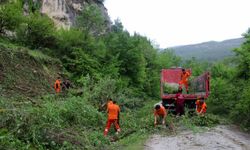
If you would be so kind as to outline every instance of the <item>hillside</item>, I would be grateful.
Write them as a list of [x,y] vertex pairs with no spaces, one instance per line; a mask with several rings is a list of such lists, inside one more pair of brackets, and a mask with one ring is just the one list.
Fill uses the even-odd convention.
[[213,61],[221,60],[228,56],[232,56],[235,54],[231,51],[235,48],[240,47],[240,45],[244,42],[244,38],[239,38],[237,39],[233,39],[227,40],[220,42],[213,41],[201,43],[199,44],[187,45],[174,47],[170,48],[173,49],[176,54],[184,59],[189,59],[193,57],[197,58],[198,60]]
[[27,48],[10,44],[4,44],[3,41],[0,41],[0,83],[1,81],[0,88],[0,95],[8,98],[20,96],[29,97],[39,96],[40,95],[53,92],[53,85],[54,81],[58,75],[61,71],[61,64],[58,59],[52,58],[43,54],[39,51],[32,51]]

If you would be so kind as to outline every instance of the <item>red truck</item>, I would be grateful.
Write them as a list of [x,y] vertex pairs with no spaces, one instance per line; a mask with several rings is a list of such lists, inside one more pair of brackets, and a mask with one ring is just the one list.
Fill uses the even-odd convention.
[[[192,111],[194,111],[195,107],[195,102],[199,96],[200,97],[206,99],[207,99],[210,93],[210,73],[206,72],[201,75],[197,77],[193,77],[191,69],[186,69],[191,75],[189,79],[189,93],[183,93],[183,95],[185,99],[185,107]],[[166,91],[165,86],[166,85],[177,85],[178,87],[179,82],[181,79],[182,68],[178,67],[180,68],[173,67],[173,68],[166,69],[162,69],[161,74],[161,95],[162,103],[166,109],[170,109],[168,110],[175,113],[175,100],[174,100],[176,93],[172,91]]]

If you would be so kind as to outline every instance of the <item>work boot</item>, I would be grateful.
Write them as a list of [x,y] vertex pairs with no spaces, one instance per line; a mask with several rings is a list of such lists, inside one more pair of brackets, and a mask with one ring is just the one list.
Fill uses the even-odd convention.
[[121,130],[119,129],[121,128],[117,129],[116,135],[118,135]]
[[108,129],[105,129],[104,132],[104,136],[107,136],[108,133]]

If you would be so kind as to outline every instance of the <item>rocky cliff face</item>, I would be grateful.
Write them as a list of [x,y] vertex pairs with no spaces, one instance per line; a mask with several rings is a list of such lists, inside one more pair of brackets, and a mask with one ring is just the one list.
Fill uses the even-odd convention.
[[[51,18],[52,18],[58,27],[62,27],[67,28],[74,25],[75,23],[76,18],[84,9],[87,4],[97,4],[97,5],[100,9],[102,13],[102,14],[106,20],[105,23],[106,21],[109,25],[111,22],[106,9],[103,3],[103,0],[39,0],[34,0],[32,1],[36,3],[39,2],[41,6],[40,10],[42,14],[43,13],[46,14]],[[27,2],[28,4],[28,0],[26,0]]]

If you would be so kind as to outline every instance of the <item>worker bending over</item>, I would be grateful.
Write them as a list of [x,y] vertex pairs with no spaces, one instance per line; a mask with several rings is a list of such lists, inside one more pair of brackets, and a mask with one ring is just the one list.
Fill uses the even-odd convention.
[[207,107],[206,102],[205,104],[204,99],[198,98],[196,102],[196,112],[197,114],[202,116],[206,113]]
[[186,89],[187,95],[189,93],[188,88],[188,78],[190,77],[190,73],[184,69],[182,69],[181,80],[179,83],[179,84],[182,88],[182,85],[184,85]]
[[167,111],[166,110],[162,104],[158,104],[155,106],[154,113],[154,123],[155,127],[158,123],[159,122],[161,122],[163,126],[164,124],[165,126],[165,120],[167,115]]
[[110,103],[107,108],[108,114],[108,119],[106,125],[106,127],[104,131],[104,136],[107,136],[109,130],[112,124],[114,124],[117,131],[116,133],[118,134],[120,131],[120,127],[118,123],[118,117],[120,110],[119,106],[116,104],[116,100],[115,102],[114,100],[112,104]]

